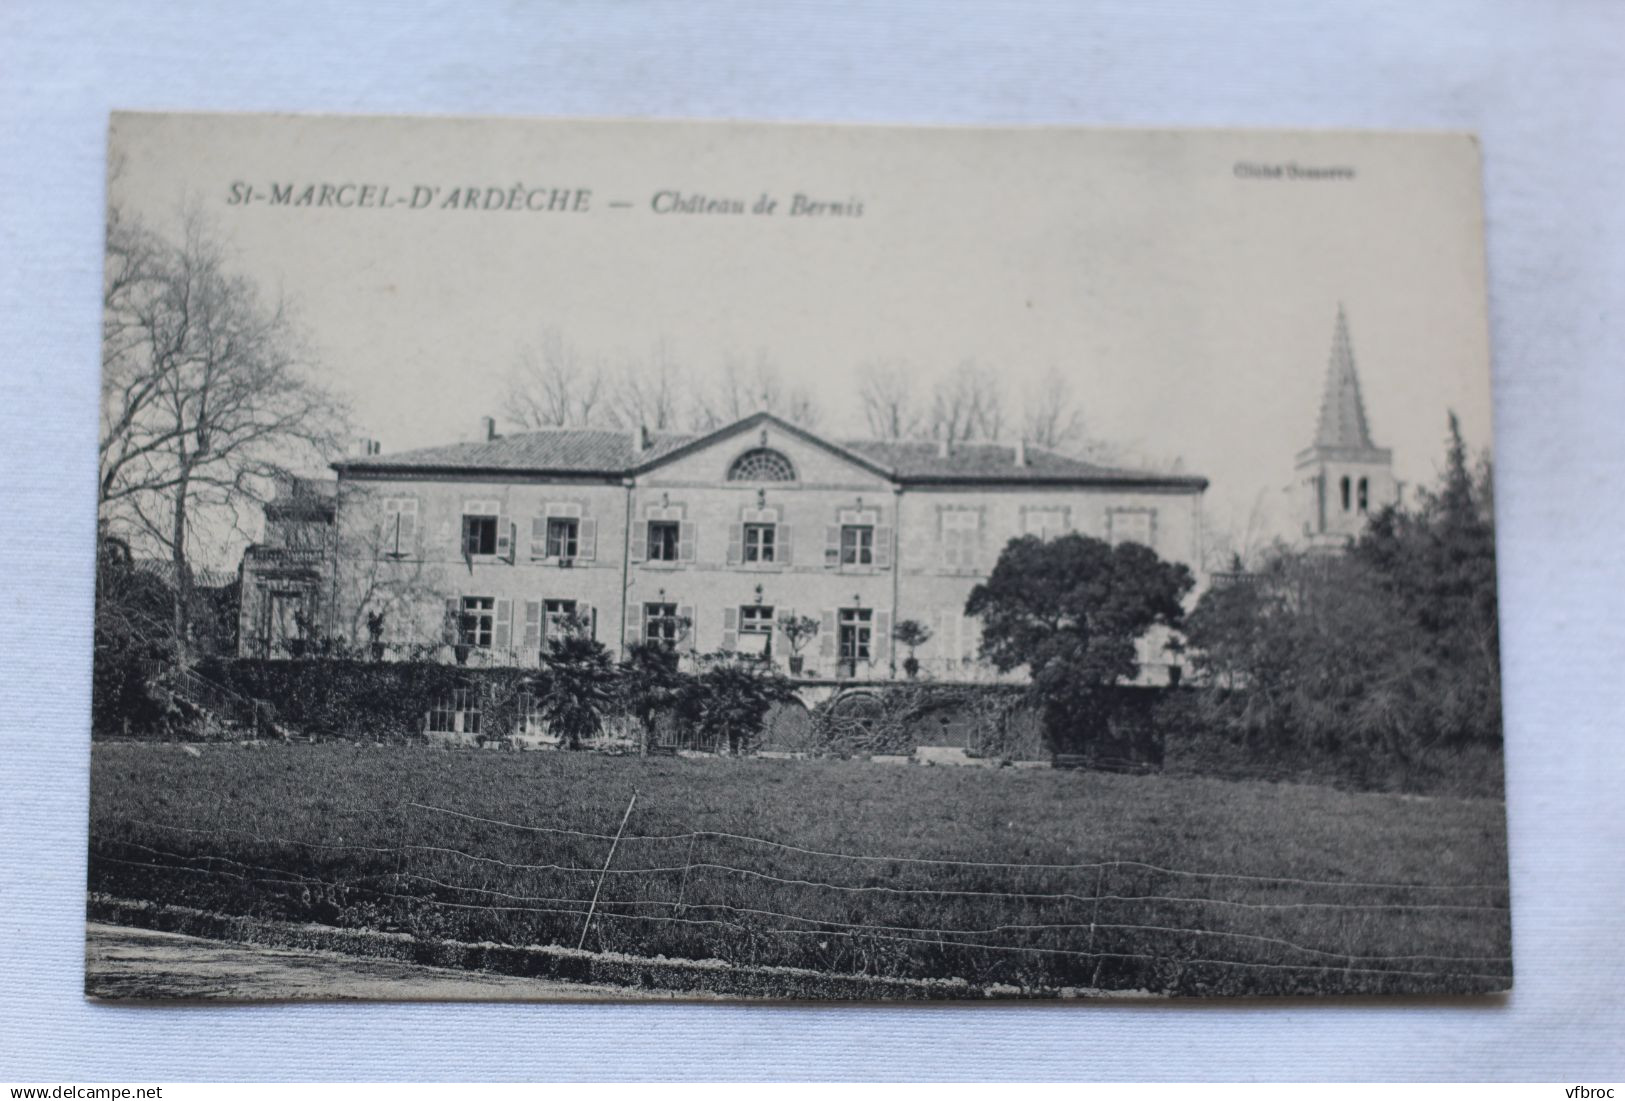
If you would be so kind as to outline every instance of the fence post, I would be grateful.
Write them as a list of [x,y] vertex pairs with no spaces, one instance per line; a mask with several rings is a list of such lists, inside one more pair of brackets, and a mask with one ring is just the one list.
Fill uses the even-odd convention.
[[635,788],[608,853],[594,892],[578,943],[578,950],[583,950],[603,884],[619,842],[636,802],[638,793]]
[[693,833],[689,839],[689,843],[685,855],[685,863],[676,905],[676,911],[680,916],[683,912],[684,900],[686,893],[686,883],[692,867],[692,854],[699,833]]
[[[1103,861],[1097,868],[1097,876],[1095,888],[1087,948],[1088,952],[1093,953],[1095,940],[1096,927],[1101,899],[1103,894],[1107,864]],[[1103,963],[1103,958],[1098,958],[1091,980],[1091,987],[1098,989],[1099,974]]]

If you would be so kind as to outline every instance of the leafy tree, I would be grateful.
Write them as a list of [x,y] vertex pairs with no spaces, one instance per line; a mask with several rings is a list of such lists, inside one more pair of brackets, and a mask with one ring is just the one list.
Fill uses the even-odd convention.
[[631,645],[620,669],[620,686],[626,708],[639,722],[643,729],[646,744],[654,736],[658,719],[662,714],[679,715],[685,710],[685,705],[695,698],[689,687],[692,678],[680,669],[679,656],[674,646],[664,641],[643,641]]
[[107,535],[100,540],[96,579],[96,613],[94,623],[92,726],[97,735],[147,731],[159,721],[161,708],[147,688],[151,672],[173,652],[172,587],[155,574],[136,568],[127,543]]
[[982,654],[1004,673],[1024,664],[1031,674],[1031,691],[1042,710],[1050,737],[1057,740],[1075,732],[1098,733],[1105,721],[1107,704],[1104,688],[1134,678],[1139,670],[1135,643],[1155,625],[1179,626],[1182,616],[1181,600],[1194,583],[1187,566],[1163,561],[1150,549],[1138,543],[1112,545],[1077,532],[1046,541],[1028,535],[1007,543],[989,579],[971,591],[965,612],[982,620]]
[[1495,743],[1501,738],[1493,531],[1489,463],[1470,471],[1465,444],[1452,416],[1444,477],[1438,489],[1421,489],[1412,508],[1389,507],[1372,518],[1364,535],[1347,556],[1275,550],[1262,568],[1207,592],[1187,621],[1187,630],[1206,710],[1226,730],[1248,742],[1322,753],[1356,753],[1403,759],[1436,744]]
[[1449,416],[1445,472],[1438,488],[1419,490],[1414,508],[1389,507],[1374,517],[1352,553],[1373,571],[1382,587],[1398,599],[1408,618],[1421,632],[1419,660],[1443,673],[1437,718],[1438,735],[1448,741],[1499,742],[1501,726],[1498,617],[1493,516],[1492,466],[1486,455],[1473,470],[1455,413]]
[[706,670],[692,681],[692,709],[700,733],[719,746],[725,745],[730,753],[744,753],[760,737],[768,714],[775,705],[793,700],[794,692],[789,683],[769,662],[755,656],[722,652],[709,656]]
[[907,648],[908,654],[903,663],[905,672],[911,679],[917,676],[920,666],[916,654],[917,648],[930,640],[933,632],[926,625],[916,620],[904,619],[895,624],[892,634],[895,641]]
[[606,648],[581,630],[567,630],[551,640],[543,661],[546,672],[546,688],[539,701],[539,709],[550,730],[559,736],[564,748],[575,749],[585,740],[595,737],[601,732],[604,718],[615,702],[617,685],[615,666]]

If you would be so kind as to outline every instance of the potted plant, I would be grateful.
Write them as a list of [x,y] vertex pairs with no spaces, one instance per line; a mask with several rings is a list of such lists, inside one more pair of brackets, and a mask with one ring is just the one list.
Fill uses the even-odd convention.
[[386,612],[380,611],[368,611],[366,627],[369,638],[371,656],[374,661],[380,661],[384,658],[385,648],[382,638],[385,628],[385,620]]
[[778,619],[779,630],[783,633],[791,649],[789,661],[791,675],[801,676],[804,665],[804,660],[801,651],[819,631],[820,625],[816,618],[809,616],[799,616],[788,613]]
[[917,648],[930,640],[933,634],[930,628],[917,620],[905,619],[895,624],[892,633],[894,641],[906,647],[909,652],[902,665],[907,676],[911,679],[917,678],[920,666],[915,652]]
[[445,644],[451,646],[457,665],[465,665],[471,648],[466,642],[467,633],[474,628],[472,617],[459,614],[456,610],[448,609],[445,614],[442,631]]

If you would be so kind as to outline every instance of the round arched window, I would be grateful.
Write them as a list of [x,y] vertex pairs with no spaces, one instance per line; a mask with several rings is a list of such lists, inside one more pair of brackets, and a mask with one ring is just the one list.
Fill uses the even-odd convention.
[[794,469],[788,458],[778,451],[768,448],[757,448],[745,452],[735,459],[728,472],[728,481],[762,481],[783,482],[794,481],[796,477]]

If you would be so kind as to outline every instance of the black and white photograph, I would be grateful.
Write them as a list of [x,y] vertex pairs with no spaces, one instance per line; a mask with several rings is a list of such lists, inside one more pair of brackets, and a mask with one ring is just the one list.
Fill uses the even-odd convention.
[[1455,133],[921,127],[121,112],[110,123],[103,292],[85,994],[103,1000],[875,1001],[1498,994],[1512,989],[1484,235],[1478,143]]

